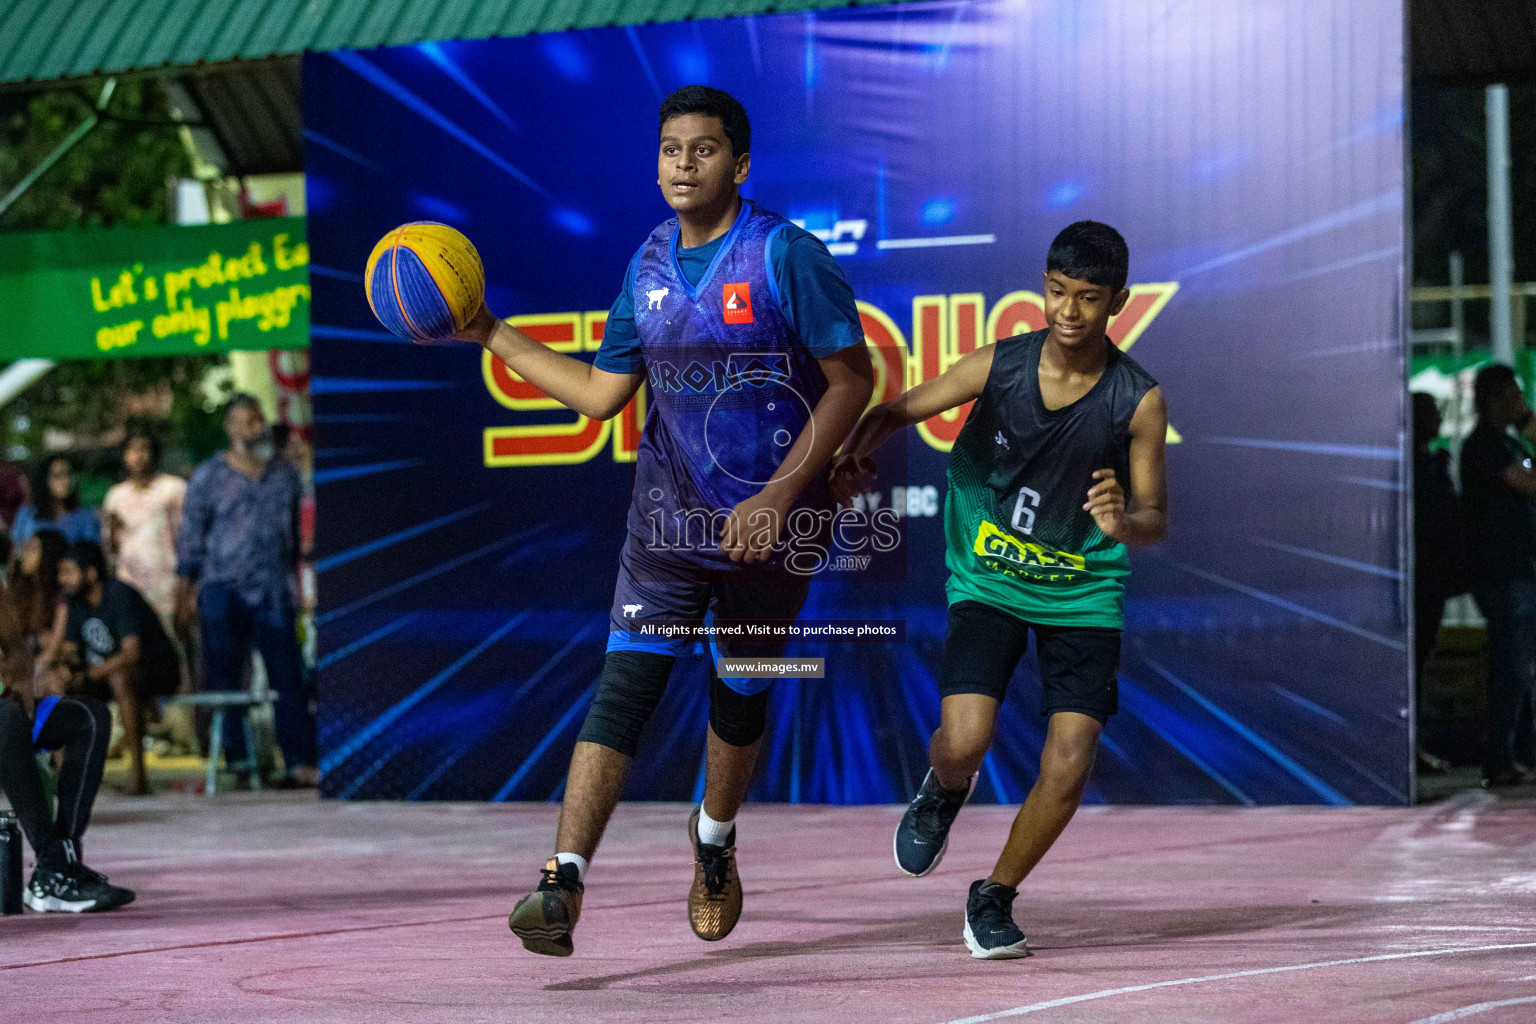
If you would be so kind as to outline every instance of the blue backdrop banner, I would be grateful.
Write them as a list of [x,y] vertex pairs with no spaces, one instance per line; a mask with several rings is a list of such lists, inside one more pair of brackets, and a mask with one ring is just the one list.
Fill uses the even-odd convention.
[[[1375,0],[1112,0],[947,1],[306,56],[304,63],[318,502],[323,790],[341,798],[555,800],[601,664],[642,412],[639,403],[607,423],[570,414],[471,346],[414,347],[386,335],[367,309],[360,274],[373,243],[396,223],[431,218],[464,230],[484,256],[490,308],[552,347],[591,359],[632,253],[668,212],[656,186],[657,106],[670,89],[698,81],[732,91],[753,118],[752,170],[744,193],[822,236],[854,284],[883,397],[933,376],[976,346],[1042,326],[1041,277],[1048,242],[1067,222],[1090,217],[1118,226],[1131,247],[1131,300],[1110,335],[1163,383],[1170,411],[1171,537],[1133,555],[1118,714],[1110,722],[1088,801],[1201,803],[1397,803],[1409,799],[1411,719],[1404,574],[1403,19],[1400,4]],[[900,515],[900,545],[861,573],[845,562],[813,584],[805,618],[906,623],[900,642],[796,642],[789,653],[826,658],[826,678],[778,681],[754,799],[842,803],[905,801],[924,774],[946,618],[941,520],[946,454],[962,419],[940,416],[890,446],[869,504]],[[640,750],[628,797],[684,800],[701,794],[708,663],[684,657]],[[1032,785],[1044,732],[1032,654],[1016,673],[976,798],[1017,803]]]

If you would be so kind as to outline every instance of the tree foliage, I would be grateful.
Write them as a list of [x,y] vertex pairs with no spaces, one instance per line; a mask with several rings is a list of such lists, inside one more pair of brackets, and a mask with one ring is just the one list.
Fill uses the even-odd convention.
[[[164,90],[150,79],[120,81],[100,123],[23,195],[0,219],[2,230],[54,230],[167,222],[168,213],[168,179],[190,173],[190,158],[173,123]],[[34,93],[0,95],[0,180],[9,187],[41,162],[93,110],[97,93],[76,88],[56,88]]]

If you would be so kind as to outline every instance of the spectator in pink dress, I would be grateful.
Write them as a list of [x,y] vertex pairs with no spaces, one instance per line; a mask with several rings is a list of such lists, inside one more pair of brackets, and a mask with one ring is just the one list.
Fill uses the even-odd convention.
[[[186,480],[160,471],[162,450],[158,436],[149,423],[129,421],[122,457],[127,478],[110,489],[103,502],[102,517],[107,550],[112,557],[113,575],[143,596],[168,636],[176,637],[175,610],[177,583],[175,545],[182,518]],[[170,742],[172,750],[197,751],[197,736],[192,708],[176,705],[159,710],[151,700],[144,705],[153,724],[150,735]],[[181,671],[183,646],[172,640],[175,656],[167,693],[187,690],[190,677]]]
[[115,556],[115,576],[140,592],[168,627],[172,623],[178,582],[175,544],[181,524],[187,482],[179,477],[159,471],[161,450],[157,437],[145,426],[135,425],[127,433],[123,455],[127,478],[109,489],[102,508],[107,534],[107,547]]

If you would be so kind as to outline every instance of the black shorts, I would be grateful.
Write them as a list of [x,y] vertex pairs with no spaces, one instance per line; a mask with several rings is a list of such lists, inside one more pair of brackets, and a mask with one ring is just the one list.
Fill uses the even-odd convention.
[[1035,633],[1037,658],[1042,684],[1042,715],[1068,710],[1091,716],[1103,723],[1118,709],[1117,675],[1122,631],[1104,627],[1065,627],[1033,624],[994,607],[974,601],[962,601],[950,606],[942,669],[939,682],[941,697],[966,693],[986,694],[1002,702],[1011,676],[1028,647],[1030,629]]

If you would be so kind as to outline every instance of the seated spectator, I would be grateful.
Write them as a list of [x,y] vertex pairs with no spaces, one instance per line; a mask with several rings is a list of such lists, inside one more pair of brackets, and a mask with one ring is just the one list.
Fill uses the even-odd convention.
[[32,478],[30,501],[18,509],[11,530],[12,545],[19,547],[43,526],[50,526],[63,534],[66,541],[89,540],[100,543],[101,537],[100,523],[95,510],[81,509],[70,460],[61,455],[46,459],[38,465]]
[[24,693],[30,699],[33,689],[34,652],[14,599],[15,583],[9,580],[0,585],[0,694],[9,692],[18,697]]
[[181,678],[177,654],[157,615],[138,591],[122,581],[108,577],[102,547],[86,540],[74,544],[59,566],[59,582],[69,600],[60,662],[72,668],[71,687],[96,698],[117,700],[130,756],[132,777],[126,792],[143,795],[149,791],[143,756],[143,739],[146,719],[154,706],[154,698],[175,693]]
[[0,462],[0,518],[3,522],[7,531],[15,520],[20,506],[25,502],[27,487],[23,473],[14,461]]
[[[115,909],[134,900],[133,891],[109,883],[106,877],[88,868],[81,859],[81,838],[87,826],[102,777],[111,728],[109,714],[104,704],[87,696],[47,697],[37,704],[35,717],[30,714],[20,692],[7,685],[0,694],[0,789],[8,799],[35,854],[37,863],[22,898],[33,911],[89,912]],[[57,789],[57,814],[52,810],[42,785],[35,750],[63,750]]]
[[14,614],[24,642],[29,668],[27,683],[31,681],[30,667],[34,662],[44,664],[51,662],[63,638],[64,616],[58,579],[58,568],[68,546],[62,534],[50,527],[36,532],[21,546],[17,563],[9,581],[6,594],[7,602]]

